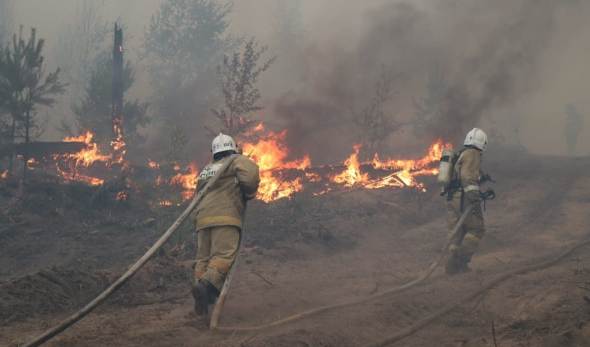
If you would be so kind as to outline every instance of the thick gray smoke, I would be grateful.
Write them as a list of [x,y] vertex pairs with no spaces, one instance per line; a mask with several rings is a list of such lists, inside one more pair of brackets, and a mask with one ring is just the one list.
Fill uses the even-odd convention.
[[[340,161],[349,154],[354,143],[376,141],[366,144],[392,155],[419,154],[435,137],[458,143],[468,128],[479,125],[489,132],[492,143],[522,144],[534,152],[561,154],[566,152],[565,125],[566,105],[571,104],[584,117],[590,113],[590,102],[587,96],[590,53],[590,21],[590,2],[579,0],[371,0],[242,0],[235,2],[227,34],[239,37],[256,37],[279,60],[262,77],[263,110],[259,116],[277,130],[288,129],[293,156],[309,153],[315,163]],[[10,16],[13,31],[20,25],[37,27],[41,36],[47,40],[47,68],[63,67],[64,75],[75,65],[70,61],[73,56],[65,43],[77,48],[69,36],[81,37],[75,23],[87,23],[79,10],[87,3],[100,10],[94,15],[110,27],[116,19],[126,26],[126,58],[135,65],[137,82],[128,94],[155,105],[154,83],[149,72],[153,67],[143,55],[147,25],[163,0],[66,0],[55,2],[36,0],[11,0],[13,12]],[[213,101],[196,110],[187,102],[219,88],[218,83],[204,83],[187,95],[170,88],[178,97],[178,104],[186,109],[192,128],[202,129],[204,120],[215,121],[208,109],[219,106]],[[76,85],[50,110],[46,110],[51,125],[44,134],[46,139],[59,139],[62,135],[56,128],[62,118],[71,118],[71,104],[78,101]],[[169,135],[152,122],[145,131],[153,148],[167,148]],[[577,154],[586,153],[590,147],[590,128],[581,131]],[[209,135],[190,133],[199,143],[191,146],[191,153],[210,142]],[[155,120],[162,111],[153,106],[150,110]],[[107,50],[111,39],[110,31],[105,40]]]
[[545,67],[544,58],[560,30],[573,30],[568,23],[557,19],[579,11],[588,13],[588,6],[582,2],[542,0],[452,0],[441,2],[429,2],[425,6],[413,1],[391,3],[374,8],[363,14],[367,27],[353,50],[333,46],[329,43],[315,42],[306,48],[300,71],[307,72],[303,88],[279,98],[273,110],[291,131],[291,139],[302,151],[315,152],[320,148],[324,159],[350,150],[351,141],[358,140],[359,128],[354,126],[353,111],[370,101],[375,92],[375,85],[384,69],[393,76],[392,89],[394,96],[384,104],[384,113],[406,125],[399,131],[392,133],[384,142],[391,148],[402,141],[426,144],[439,137],[456,143],[470,127],[485,125],[495,137],[513,130],[497,124],[496,115],[524,99],[540,87],[539,72]]

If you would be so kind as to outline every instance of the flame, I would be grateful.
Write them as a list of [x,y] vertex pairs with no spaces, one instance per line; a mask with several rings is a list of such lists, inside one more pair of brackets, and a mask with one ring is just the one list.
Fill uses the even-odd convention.
[[324,195],[332,191],[332,188],[330,187],[328,187],[323,190],[318,192],[314,192],[313,195],[314,196],[319,196]]
[[159,205],[163,207],[169,207],[173,206],[173,202],[169,200],[161,200],[160,202],[159,200]]
[[69,181],[82,182],[92,186],[99,186],[104,184],[104,179],[99,178],[85,175],[78,173],[77,172],[73,174],[65,170],[61,170],[58,166],[57,168],[57,172],[64,180]]
[[7,179],[9,175],[9,174],[8,170],[4,170],[0,175],[0,179]]
[[29,159],[28,159],[26,164],[29,169],[35,169],[35,167],[39,165],[39,163],[35,158],[31,158]]
[[[439,140],[430,146],[428,152],[424,157],[417,160],[402,160],[396,159],[380,160],[379,155],[376,153],[373,158],[372,164],[375,169],[394,169],[406,171],[413,171],[422,170],[435,162],[439,161],[442,155],[442,150],[450,146],[449,144],[445,144],[442,140]],[[438,174],[438,168],[432,170],[428,170],[423,174],[432,174],[434,175]]]
[[116,198],[117,201],[126,201],[128,198],[128,192],[124,191],[121,191],[117,193]]
[[[116,136],[115,140],[111,141],[112,154],[103,154],[94,140],[94,133],[87,131],[79,136],[71,137],[67,137],[62,141],[67,142],[80,142],[85,144],[85,148],[76,153],[71,154],[55,155],[53,157],[56,163],[56,169],[58,174],[64,179],[68,181],[80,181],[95,186],[104,184],[104,179],[80,173],[80,169],[88,169],[97,163],[101,163],[107,168],[111,168],[113,164],[121,164],[125,169],[128,165],[124,158],[126,153],[126,145],[123,139],[123,133],[121,128],[115,121],[113,130],[114,129]],[[118,196],[117,199],[122,198],[122,196]]]
[[344,163],[346,168],[341,174],[333,176],[330,180],[336,183],[345,185],[347,187],[351,187],[358,184],[365,184],[369,182],[368,174],[364,173],[365,174],[361,173],[359,158],[359,154],[361,146],[358,144],[353,146],[353,153],[346,159]]
[[[180,188],[182,202],[192,198],[197,187],[198,179],[198,169],[196,164],[192,163],[186,166],[184,171],[179,163],[173,163],[172,169],[174,172],[171,177],[159,171],[153,182],[154,187],[173,187]],[[162,165],[152,160],[148,160],[147,166],[153,170],[160,170]],[[159,204],[161,206],[172,206],[174,203],[170,200],[162,200]],[[170,201],[170,205],[160,203],[162,202]]]
[[160,168],[160,164],[152,160],[148,160],[148,167],[152,169],[158,169]]
[[320,182],[322,179],[322,178],[319,174],[312,172],[306,172],[305,174],[306,180],[312,183]]
[[296,178],[293,180],[284,180],[282,181],[273,175],[272,171],[268,171],[260,173],[260,183],[257,198],[267,203],[284,198],[289,198],[297,192],[303,190],[303,185],[300,178]]
[[125,159],[126,154],[127,150],[123,135],[122,121],[120,118],[113,119],[113,131],[116,137],[110,142],[113,154],[113,162],[118,164],[122,164],[123,166],[127,166]]
[[[185,173],[178,172],[176,175],[171,178],[169,183],[172,185],[180,186],[183,190],[181,194],[183,201],[191,199],[197,187],[198,179],[198,167],[194,164],[190,164],[185,172]],[[180,166],[176,165],[175,166],[175,171],[180,171]],[[179,170],[176,170],[177,166]]]
[[82,166],[89,167],[97,161],[102,162],[108,162],[112,159],[111,155],[107,155],[101,154],[97,144],[93,140],[94,135],[88,130],[86,133],[77,137],[67,137],[62,141],[67,142],[82,142],[86,144],[86,148],[76,153],[72,154],[67,154],[63,156],[68,159],[75,160],[75,166]]
[[[361,145],[354,145],[352,152],[344,162],[345,169],[335,174],[325,174],[326,167],[333,173],[334,166],[324,166],[312,168],[309,154],[293,160],[286,142],[287,131],[274,132],[266,129],[262,122],[247,131],[245,137],[251,139],[242,145],[244,154],[252,158],[260,168],[260,184],[257,196],[259,200],[269,203],[284,198],[291,198],[295,193],[300,192],[310,183],[311,193],[315,196],[323,195],[335,190],[339,187],[367,189],[396,188],[412,188],[425,192],[425,184],[419,181],[419,177],[438,174],[437,163],[440,159],[443,149],[450,146],[440,140],[433,143],[423,157],[415,159],[383,159],[377,152],[367,162],[360,159]],[[125,161],[126,147],[121,128],[114,122],[116,138],[111,143],[111,154],[102,154],[90,131],[79,136],[65,138],[64,142],[81,142],[86,146],[77,153],[53,156],[58,174],[68,181],[79,181],[95,186],[104,184],[105,179],[91,176],[88,172],[99,169],[104,176],[105,169],[113,169],[113,164],[122,164],[123,169],[129,164]],[[163,170],[158,162],[148,159],[146,165],[155,177],[151,184],[162,192],[164,187],[176,187],[171,192],[181,192],[181,199],[177,198],[161,197],[153,202],[160,206],[174,206],[193,197],[198,181],[198,170],[195,164],[186,166],[173,162],[170,172],[170,166],[166,165],[167,170]],[[116,200],[124,201],[129,198],[127,190],[116,193]],[[25,164],[32,166],[39,164],[35,159],[31,159]],[[7,179],[8,171],[0,172],[0,179]]]
[[76,137],[67,137],[62,141],[67,142],[81,142],[85,144],[85,148],[78,152],[71,154],[55,155],[54,159],[56,162],[56,169],[59,175],[64,179],[68,181],[78,181],[83,182],[95,186],[104,184],[104,179],[82,174],[79,172],[80,168],[88,168],[97,162],[101,162],[108,166],[112,158],[111,155],[106,155],[101,153],[97,144],[93,140],[94,135],[89,130],[85,133]]
[[257,125],[257,126],[253,128],[253,132],[260,132],[265,130],[264,125],[262,122]]
[[362,173],[361,168],[362,165],[359,159],[360,145],[354,145],[352,155],[344,162],[346,169],[341,173],[330,178],[331,182],[343,185],[347,187],[357,186],[368,189],[377,189],[389,187],[412,187],[425,192],[424,184],[417,181],[416,177],[421,176],[438,174],[438,168],[432,166],[439,161],[444,148],[451,147],[440,140],[430,146],[427,154],[423,157],[417,160],[407,159],[395,159],[381,160],[377,153],[373,156],[373,160],[365,165],[370,164],[374,169],[381,170],[394,170],[394,172],[382,178],[370,178],[368,173]]
[[257,198],[267,203],[273,201],[284,198],[289,198],[295,193],[300,191],[304,188],[300,177],[291,179],[285,176],[287,170],[303,171],[311,166],[311,162],[308,154],[299,160],[288,161],[289,151],[285,143],[287,132],[286,130],[277,133],[270,131],[265,131],[264,125],[261,123],[252,130],[258,133],[263,132],[257,141],[252,143],[245,143],[243,146],[244,153],[253,159],[259,167],[260,173],[260,183],[258,191]]

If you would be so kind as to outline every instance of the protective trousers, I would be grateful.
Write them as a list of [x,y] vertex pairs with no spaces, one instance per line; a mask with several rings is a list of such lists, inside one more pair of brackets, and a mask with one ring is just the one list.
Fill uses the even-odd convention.
[[450,247],[451,256],[462,265],[466,266],[470,262],[473,255],[477,250],[480,242],[485,233],[485,229],[483,215],[480,201],[475,199],[470,199],[466,198],[467,194],[463,197],[460,191],[453,194],[452,198],[447,204],[447,219],[449,234],[449,239],[454,236],[450,234],[463,213],[463,210],[470,205],[475,205],[473,209],[467,217],[462,227],[454,239]]
[[196,265],[194,271],[195,281],[205,280],[211,284],[219,290],[222,288],[225,278],[231,267],[236,257],[238,251],[240,239],[240,228],[233,226],[216,226],[197,231],[197,252]]

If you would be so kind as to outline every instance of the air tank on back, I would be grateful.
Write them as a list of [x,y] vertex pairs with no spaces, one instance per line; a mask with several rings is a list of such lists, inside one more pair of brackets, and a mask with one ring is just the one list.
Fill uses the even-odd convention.
[[439,169],[439,173],[437,179],[438,183],[446,187],[450,184],[452,177],[452,172],[453,164],[452,162],[454,154],[453,150],[448,149],[444,149],[440,160]]

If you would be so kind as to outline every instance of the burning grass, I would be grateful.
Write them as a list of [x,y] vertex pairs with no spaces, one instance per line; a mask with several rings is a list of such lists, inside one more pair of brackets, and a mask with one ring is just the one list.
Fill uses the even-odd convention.
[[[440,140],[430,145],[424,157],[414,159],[383,159],[379,153],[374,153],[371,160],[362,160],[360,156],[361,144],[354,145],[352,153],[341,164],[313,167],[309,154],[296,158],[291,158],[291,152],[286,143],[287,131],[274,132],[265,128],[262,122],[248,134],[242,144],[243,153],[256,162],[260,169],[261,181],[257,198],[267,204],[282,199],[291,198],[296,194],[305,190],[316,196],[335,190],[358,189],[399,189],[406,188],[424,191],[425,187],[419,177],[437,175],[437,164],[444,148],[449,145]],[[199,170],[195,163],[184,164],[178,163],[160,163],[151,159],[141,165],[141,169],[149,171],[148,180],[134,176],[134,170],[125,158],[126,146],[120,130],[116,139],[111,142],[111,150],[109,154],[102,153],[91,132],[87,132],[79,136],[65,138],[64,142],[79,142],[85,144],[85,148],[76,153],[54,155],[50,161],[59,177],[67,182],[80,182],[93,186],[101,186],[110,180],[126,176],[128,183],[126,188],[116,193],[115,200],[126,201],[132,193],[150,187],[158,192],[153,205],[165,207],[178,205],[192,198],[196,189]],[[39,163],[34,158],[29,166],[39,167]],[[3,172],[0,179],[6,179],[9,173]]]

